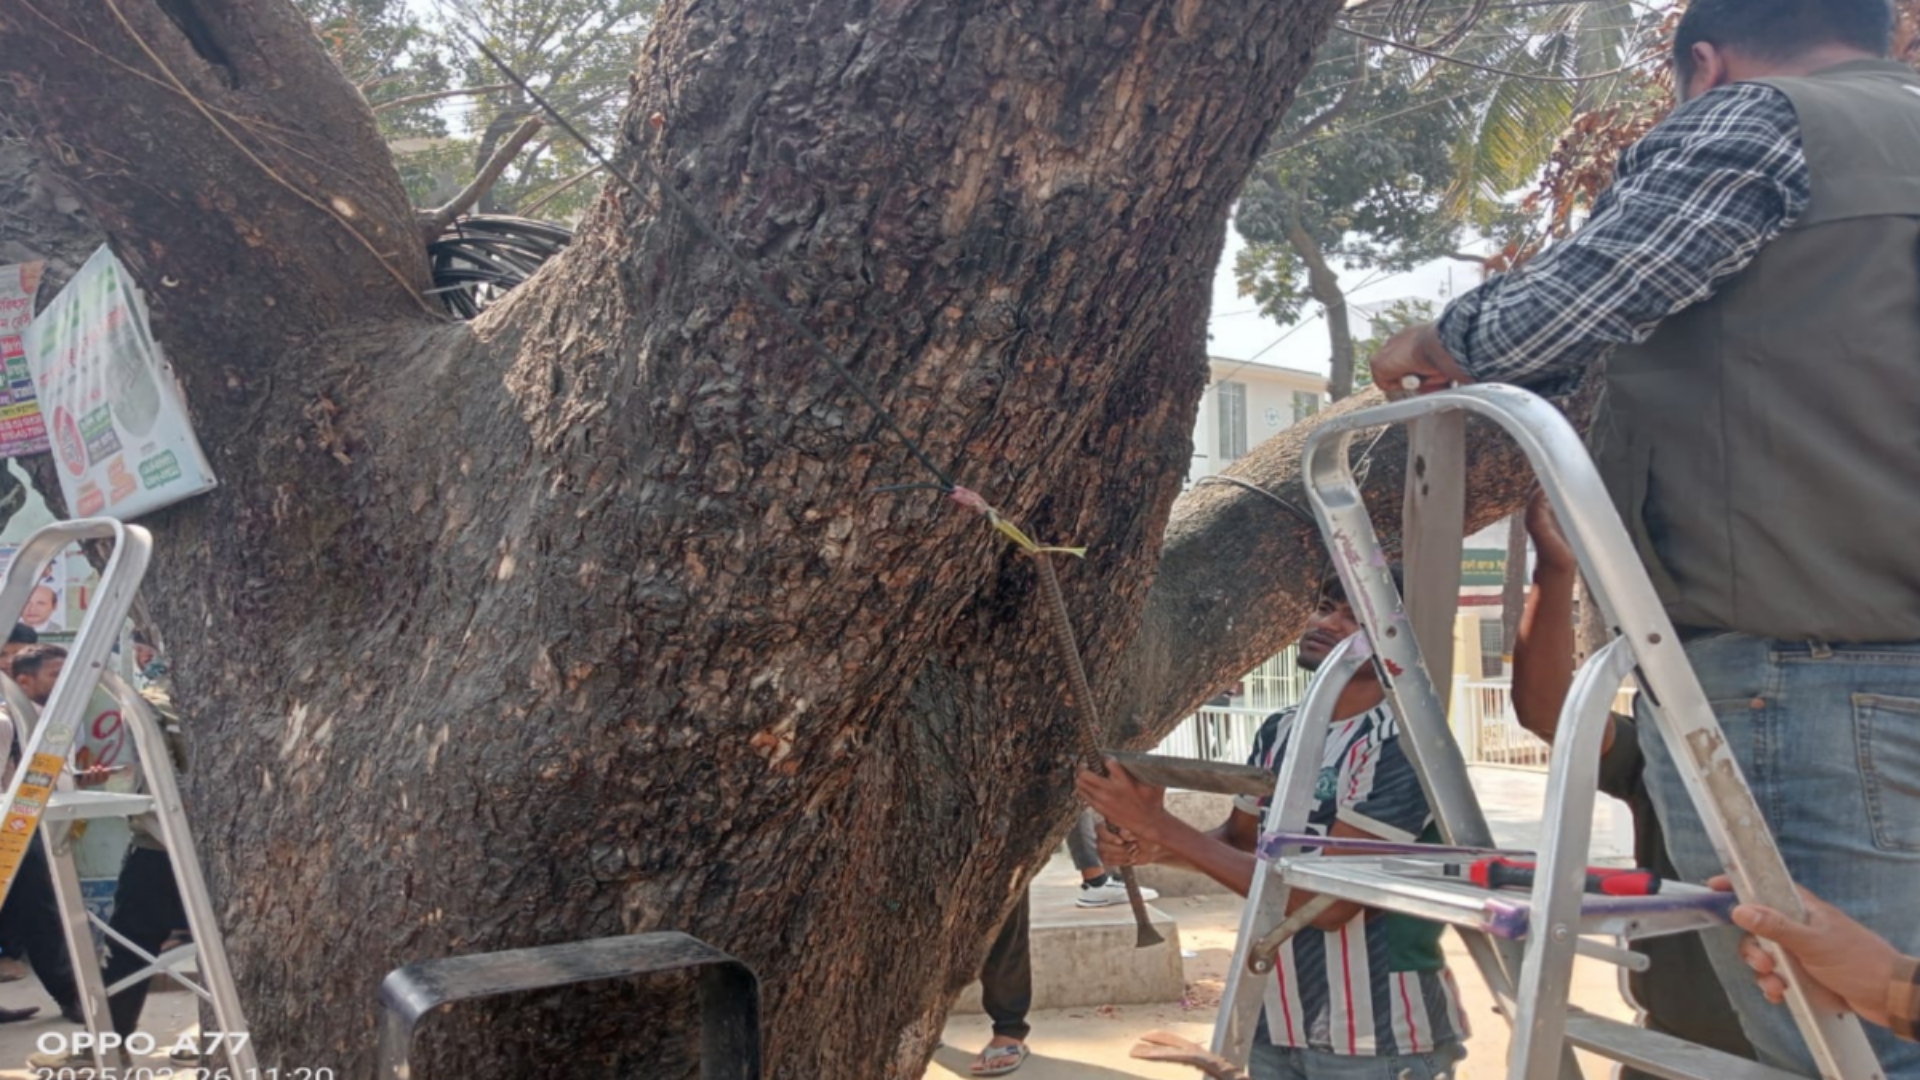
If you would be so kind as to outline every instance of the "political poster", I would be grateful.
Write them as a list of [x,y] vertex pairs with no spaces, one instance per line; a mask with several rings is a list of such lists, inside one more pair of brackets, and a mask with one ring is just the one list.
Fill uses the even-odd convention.
[[[45,568],[39,581],[30,594],[20,620],[41,635],[63,635],[74,621],[69,602],[67,577],[68,559],[63,556],[54,560]],[[9,569],[18,550],[15,544],[0,545],[0,577]]]
[[211,489],[216,481],[190,424],[183,395],[149,330],[146,307],[128,272],[104,245],[29,326],[24,344],[66,502],[72,517],[110,516],[125,520]]
[[44,264],[37,262],[0,266],[0,363],[5,370],[0,376],[0,458],[45,452],[49,447],[47,435],[35,394],[25,351],[24,336],[34,316],[34,303]]

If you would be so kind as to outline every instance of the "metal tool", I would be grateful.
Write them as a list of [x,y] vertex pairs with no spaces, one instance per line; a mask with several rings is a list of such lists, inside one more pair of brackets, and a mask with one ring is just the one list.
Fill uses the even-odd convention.
[[[1301,461],[1309,496],[1362,631],[1325,662],[1309,688],[1264,827],[1276,834],[1302,833],[1333,700],[1367,654],[1375,656],[1406,747],[1448,846],[1491,849],[1492,839],[1445,716],[1462,535],[1465,419],[1470,413],[1495,422],[1515,440],[1540,480],[1614,637],[1583,664],[1564,706],[1553,751],[1539,859],[1528,894],[1397,873],[1390,858],[1304,856],[1281,859],[1270,844],[1256,872],[1214,1042],[1214,1053],[1236,1063],[1247,1062],[1261,989],[1247,962],[1284,921],[1285,897],[1292,888],[1455,925],[1514,1031],[1505,1075],[1510,1080],[1576,1080],[1572,1046],[1675,1080],[1786,1080],[1793,1075],[1582,1011],[1568,1004],[1573,959],[1585,935],[1645,936],[1720,926],[1733,898],[1675,882],[1648,896],[1586,896],[1588,847],[1601,746],[1612,699],[1624,678],[1637,673],[1655,730],[1666,740],[1740,897],[1801,916],[1802,903],[1677,638],[1578,435],[1554,406],[1518,388],[1482,384],[1331,417],[1310,435]],[[1404,534],[1408,596],[1403,604],[1349,461],[1348,444],[1361,431],[1410,423]],[[1855,1016],[1811,1005],[1798,970],[1786,962],[1793,1013],[1824,1080],[1885,1080]]]
[[[1486,857],[1469,864],[1449,863],[1442,864],[1442,873],[1447,876],[1466,879],[1483,888],[1532,890],[1538,878],[1534,864],[1503,857]],[[1650,896],[1659,894],[1662,881],[1653,871],[1645,869],[1612,869],[1588,867],[1585,872],[1584,892],[1595,895],[1624,896]]]
[[[1042,588],[1042,597],[1057,649],[1069,673],[1081,730],[1082,751],[1080,765],[1100,776],[1107,776],[1107,763],[1099,749],[1102,725],[1054,569],[1047,552],[1035,552],[1033,558]],[[1131,867],[1120,867],[1119,872],[1136,925],[1136,948],[1145,948],[1162,943],[1164,939],[1154,927],[1135,873]],[[1106,827],[1116,836],[1120,831],[1109,822]]]

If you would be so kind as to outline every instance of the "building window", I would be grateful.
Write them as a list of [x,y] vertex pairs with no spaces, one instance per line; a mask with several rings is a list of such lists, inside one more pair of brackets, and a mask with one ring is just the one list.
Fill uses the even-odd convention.
[[1321,395],[1314,393],[1296,391],[1292,393],[1293,422],[1298,423],[1317,413],[1321,403]]
[[1216,396],[1218,415],[1219,453],[1223,462],[1232,462],[1246,455],[1248,448],[1248,422],[1246,385],[1235,382],[1222,382],[1217,385]]

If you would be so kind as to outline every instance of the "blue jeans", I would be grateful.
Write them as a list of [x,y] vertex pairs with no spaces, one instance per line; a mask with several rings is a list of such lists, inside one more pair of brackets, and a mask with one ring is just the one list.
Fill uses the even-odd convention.
[[[1686,651],[1794,878],[1909,953],[1920,949],[1920,643],[1827,646],[1720,633],[1688,643]],[[1735,951],[1740,933],[1729,926],[1704,935],[1711,960],[1763,1062],[1812,1074],[1812,1061],[1786,1007],[1768,1004]],[[1648,781],[1676,867],[1687,880],[1700,882],[1722,869],[1673,765],[1664,739],[1643,739]],[[1920,1080],[1920,1048],[1869,1025],[1869,1034],[1890,1080]],[[1643,730],[1653,730],[1641,699]]]
[[1455,1065],[1467,1055],[1459,1042],[1440,1047],[1429,1053],[1392,1056],[1345,1056],[1311,1050],[1275,1046],[1263,1037],[1255,1039],[1248,1068],[1251,1080],[1452,1080]]

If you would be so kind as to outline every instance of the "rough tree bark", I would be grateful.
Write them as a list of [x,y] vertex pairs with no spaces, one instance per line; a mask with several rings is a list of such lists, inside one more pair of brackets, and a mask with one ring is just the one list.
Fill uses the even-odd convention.
[[[749,960],[762,975],[770,1077],[918,1077],[952,992],[974,974],[988,935],[1067,820],[1073,725],[1065,680],[1037,620],[1030,567],[992,533],[933,494],[875,490],[927,478],[657,193],[610,187],[565,255],[473,325],[449,325],[431,313],[411,213],[364,104],[279,0],[23,0],[0,8],[1,110],[63,178],[145,287],[223,486],[149,519],[160,551],[148,594],[194,728],[192,802],[264,1063],[369,1074],[375,985],[410,959],[656,928],[681,928]],[[1205,309],[1229,205],[1338,6],[947,0],[673,0],[646,45],[617,153],[626,174],[641,154],[704,211],[941,463],[1043,539],[1088,545],[1063,582],[1118,741],[1144,743],[1205,694],[1295,636],[1325,564],[1309,525],[1253,493],[1202,488],[1171,523],[1203,382]],[[499,1011],[439,1046],[427,1076],[682,1076],[667,1004],[642,995]],[[1299,504],[1293,432],[1235,467]],[[1474,457],[1485,522],[1525,491],[1502,449]],[[1401,465],[1392,439],[1377,447],[1373,482],[1393,486]]]

